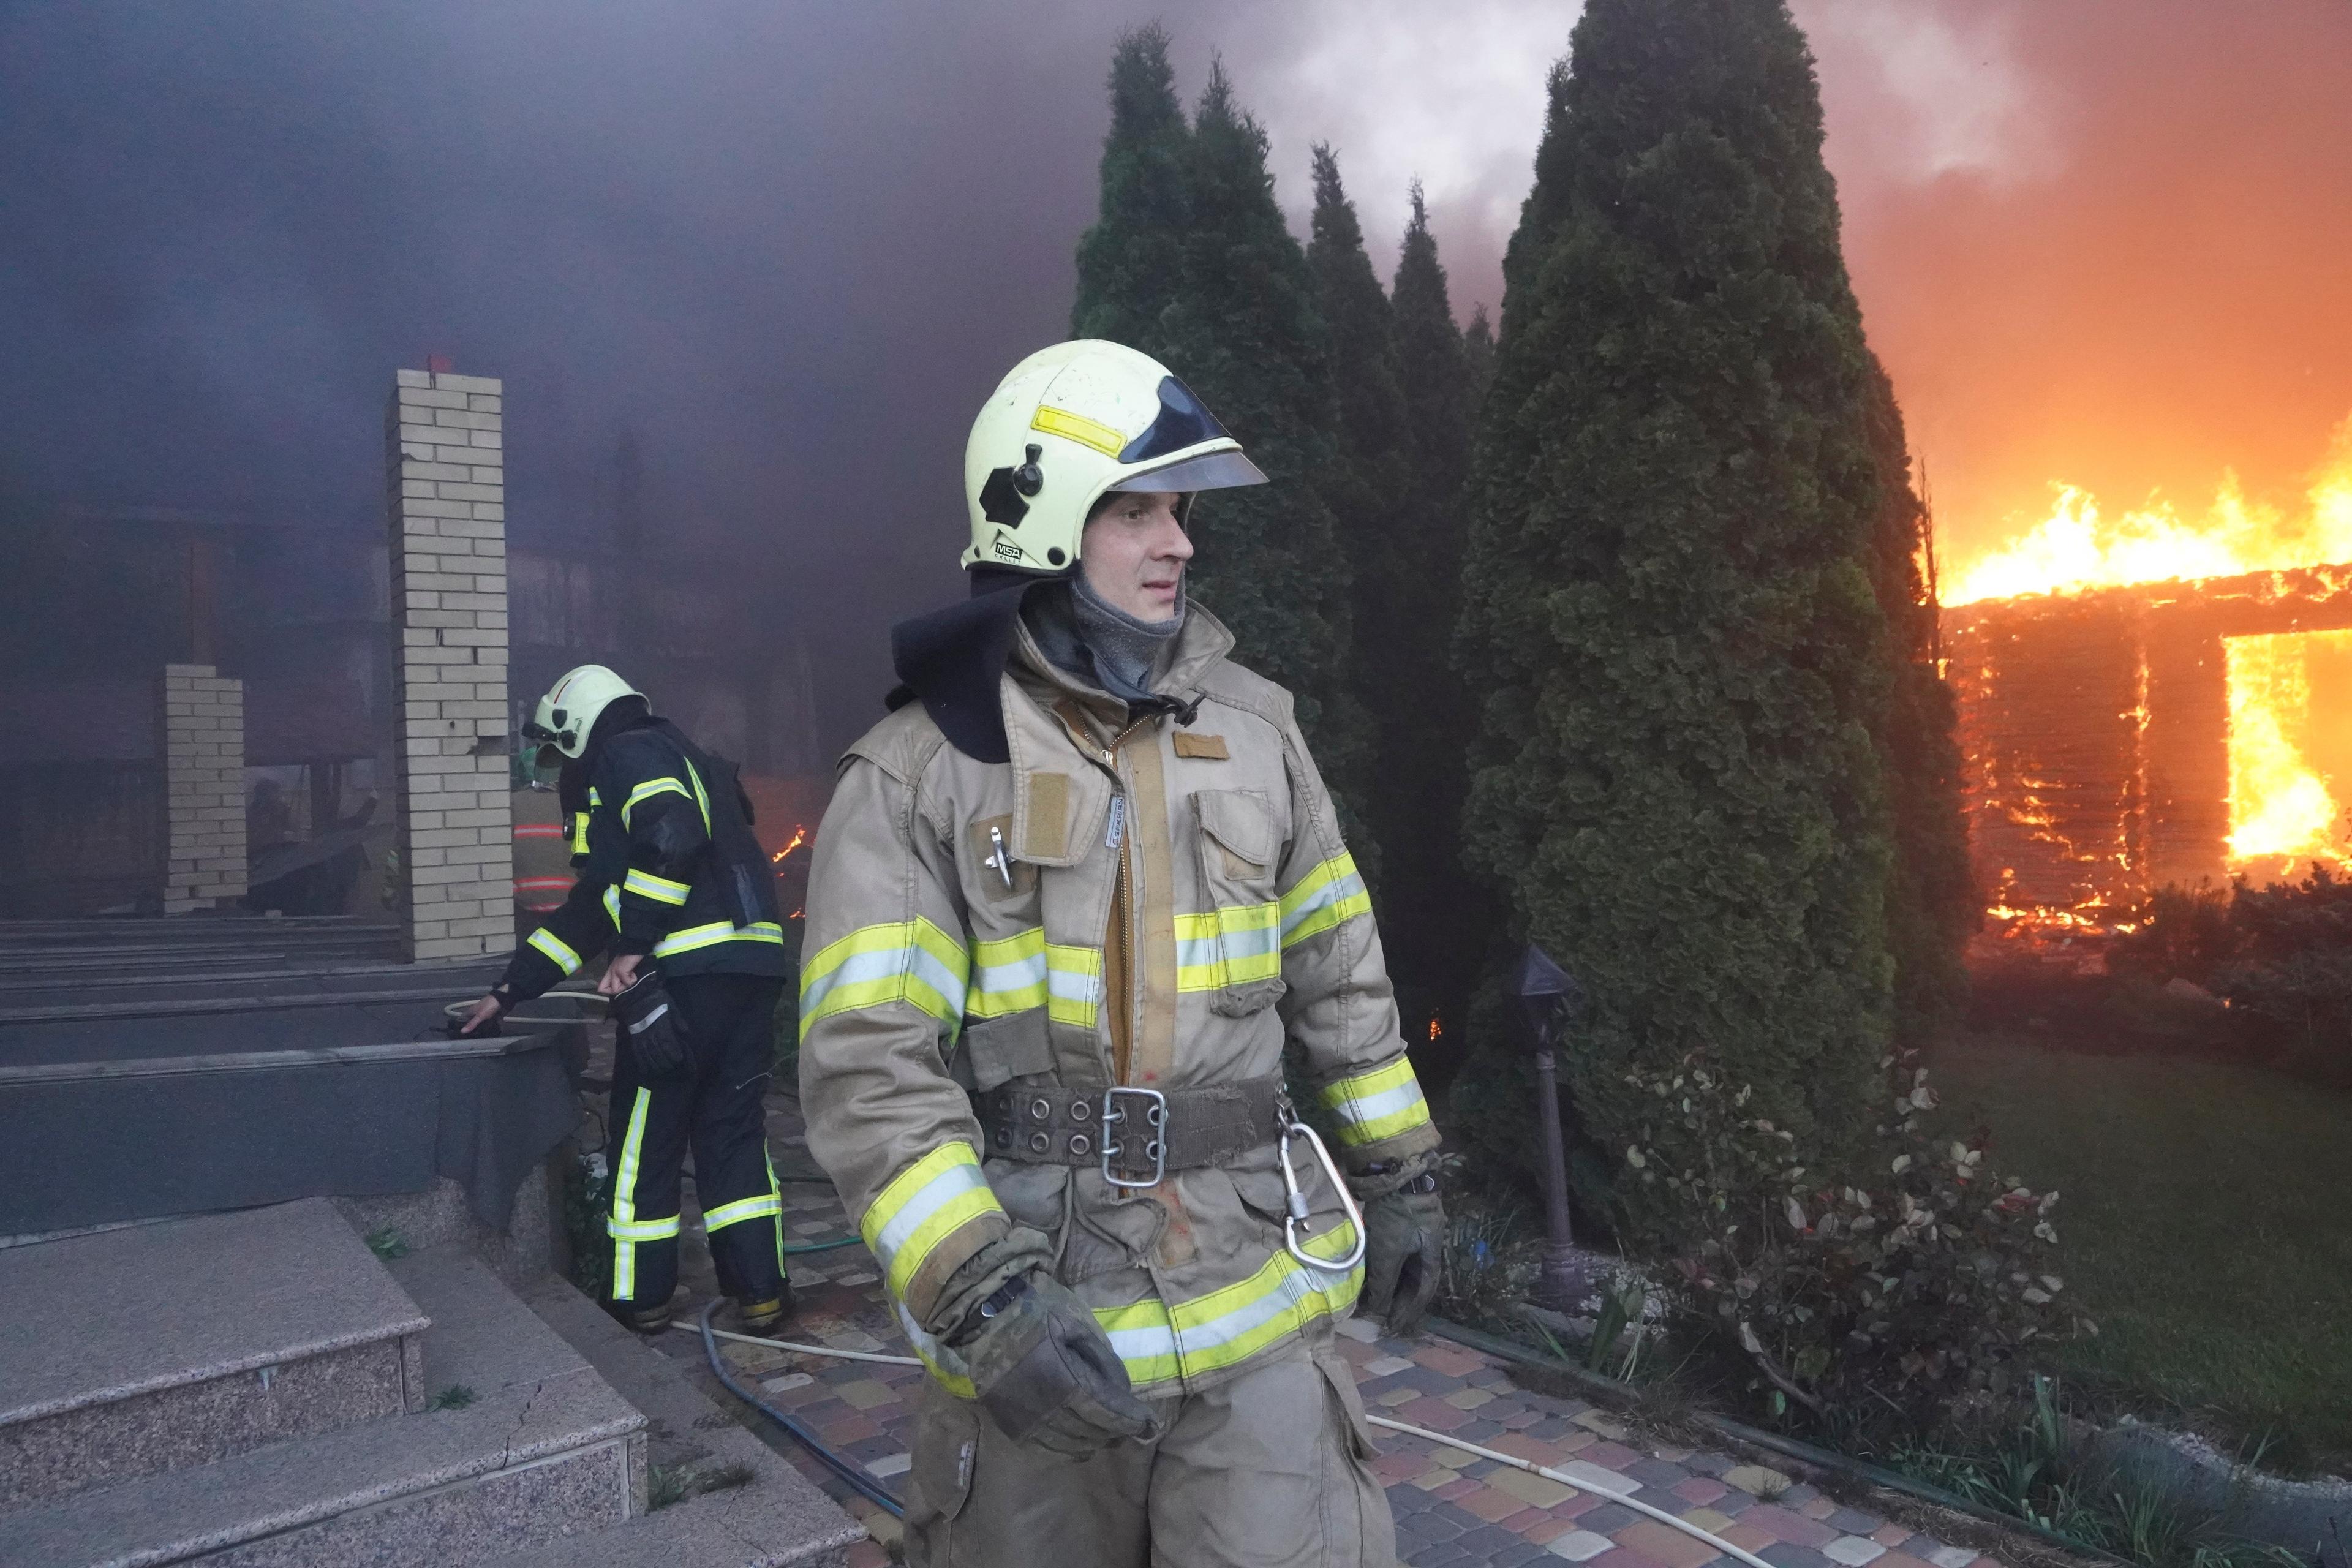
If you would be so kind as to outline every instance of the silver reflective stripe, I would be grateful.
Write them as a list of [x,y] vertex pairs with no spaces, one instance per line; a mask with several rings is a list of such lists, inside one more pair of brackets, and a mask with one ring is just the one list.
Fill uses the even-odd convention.
[[972,1190],[988,1188],[978,1163],[961,1162],[947,1166],[911,1196],[877,1234],[875,1249],[887,1268],[893,1258],[925,1221],[953,1199]]
[[1049,970],[1045,977],[1049,994],[1054,998],[1090,1006],[1098,1005],[1104,991],[1100,973],[1068,970],[1055,966]]
[[1272,1289],[1263,1295],[1199,1326],[1177,1326],[1174,1331],[1188,1362],[1275,1318],[1295,1311],[1302,1304],[1323,1294],[1320,1281],[1294,1263]]
[[629,1026],[630,1033],[634,1036],[642,1032],[666,1016],[668,1010],[668,1004],[665,1002],[644,1018]]
[[1368,1123],[1407,1110],[1423,1100],[1423,1095],[1417,1079],[1370,1096],[1345,1100],[1335,1108],[1341,1116],[1351,1122]]
[[1295,908],[1285,910],[1281,923],[1281,931],[1286,937],[1314,914],[1348,898],[1364,894],[1365,887],[1360,874],[1351,870],[1344,875],[1334,877]]
[[912,944],[851,954],[841,961],[833,970],[809,983],[801,1004],[804,1014],[816,1014],[827,994],[843,985],[887,980],[904,973],[913,973],[961,1013],[966,990],[964,978],[954,973],[924,948]]
[[1158,1358],[1174,1358],[1178,1352],[1176,1337],[1169,1322],[1161,1321],[1141,1326],[1108,1330],[1107,1336],[1122,1361],[1133,1363]]
[[985,994],[1003,994],[1045,984],[1049,980],[1047,959],[1042,944],[1034,953],[1007,963],[974,965],[973,989]]

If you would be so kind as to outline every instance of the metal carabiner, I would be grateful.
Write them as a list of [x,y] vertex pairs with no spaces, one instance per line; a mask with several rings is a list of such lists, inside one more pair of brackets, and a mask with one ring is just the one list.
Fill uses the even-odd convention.
[[[1297,1120],[1286,1103],[1282,1108],[1278,1151],[1286,1193],[1285,1238],[1286,1250],[1297,1261],[1321,1271],[1344,1274],[1352,1271],[1364,1258],[1368,1241],[1361,1213],[1319,1136],[1311,1127]],[[1327,1260],[1309,1254],[1297,1240],[1297,1227],[1308,1218],[1308,1208],[1291,1163],[1290,1142],[1293,1133],[1303,1134],[1310,1143],[1353,1228],[1356,1245],[1343,1259]]]

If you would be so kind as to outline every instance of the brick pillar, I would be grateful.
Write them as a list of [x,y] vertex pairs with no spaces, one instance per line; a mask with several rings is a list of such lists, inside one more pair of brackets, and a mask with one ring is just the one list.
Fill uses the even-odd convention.
[[399,864],[407,951],[412,962],[502,954],[513,945],[509,750],[507,582],[504,535],[501,380],[439,372],[400,370],[387,416],[391,610],[397,646],[394,671],[398,727]]
[[185,913],[243,896],[249,889],[243,781],[245,745],[242,681],[220,678],[213,665],[165,665],[160,703],[167,822],[167,877],[163,907],[167,914]]

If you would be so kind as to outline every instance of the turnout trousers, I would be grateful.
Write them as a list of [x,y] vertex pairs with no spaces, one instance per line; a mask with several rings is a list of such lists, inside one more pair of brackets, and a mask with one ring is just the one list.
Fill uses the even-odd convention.
[[1200,1393],[1147,1400],[1164,1423],[1163,1436],[1151,1444],[1121,1442],[1081,1460],[1008,1439],[982,1409],[924,1380],[906,1515],[907,1561],[916,1568],[1031,1568],[1045,1560],[1098,1568],[1394,1568],[1394,1531],[1385,1493],[1368,1466],[1374,1450],[1349,1367],[1328,1345],[1295,1340],[1230,1380]]
[[780,1199],[766,1142],[763,1103],[773,1057],[772,1025],[783,982],[771,977],[719,973],[669,978],[665,984],[686,1037],[688,1067],[677,1075],[645,1080],[638,1072],[624,1031],[616,1049],[606,1154],[613,1184],[606,1230],[613,1246],[611,1299],[617,1304],[643,1310],[667,1303],[677,1286],[683,1158],[691,1148],[705,1228],[722,1290],[742,1300],[763,1300],[776,1296],[784,1276]]

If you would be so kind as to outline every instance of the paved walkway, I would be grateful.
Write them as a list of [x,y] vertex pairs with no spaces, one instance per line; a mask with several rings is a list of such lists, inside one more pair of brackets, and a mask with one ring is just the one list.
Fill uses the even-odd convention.
[[[1679,1516],[1783,1568],[2000,1568],[1995,1561],[1836,1502],[1808,1487],[1725,1455],[1642,1445],[1603,1409],[1518,1388],[1501,1362],[1444,1341],[1384,1339],[1370,1321],[1349,1320],[1339,1340],[1370,1411],[1583,1477]],[[1412,1565],[1580,1563],[1598,1568],[1694,1568],[1724,1559],[1705,1543],[1622,1506],[1458,1449],[1382,1429],[1378,1471],[1397,1518],[1399,1557]],[[897,1491],[905,1486],[918,1368],[831,1361],[751,1345],[729,1344],[722,1350],[740,1373]],[[860,1245],[793,1258],[799,1312],[784,1337],[850,1349],[908,1354],[892,1321],[872,1258]],[[789,1242],[821,1241],[851,1233],[831,1186],[793,1182],[784,1189]],[[793,1459],[877,1536],[852,1552],[852,1567],[887,1563],[897,1523],[795,1450]],[[782,1095],[772,1100],[771,1131],[781,1170],[807,1168],[794,1106]],[[662,1349],[699,1362],[699,1341],[673,1332]],[[689,1290],[710,1290],[706,1265],[687,1274]]]

